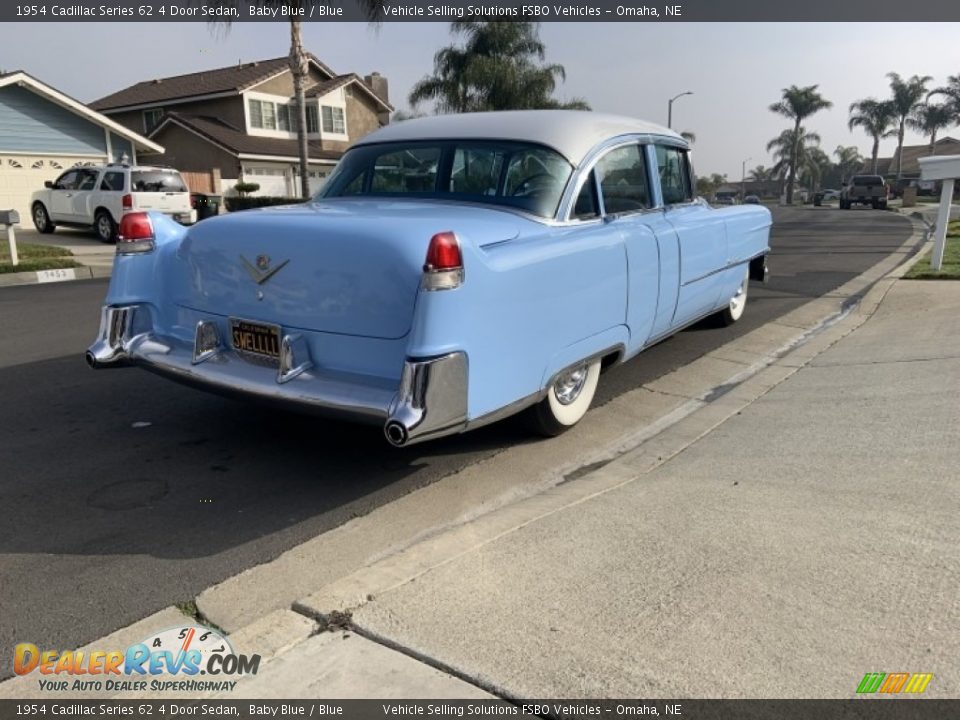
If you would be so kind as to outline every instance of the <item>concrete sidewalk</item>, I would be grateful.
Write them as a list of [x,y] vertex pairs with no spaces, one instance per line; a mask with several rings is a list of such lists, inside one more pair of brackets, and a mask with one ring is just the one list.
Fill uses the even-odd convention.
[[[712,425],[701,418],[709,407],[589,474],[402,552],[297,604],[295,610],[320,616],[337,607],[353,610],[350,638],[338,644],[318,636],[294,643],[233,696],[306,696],[325,687],[324,696],[428,696],[432,690],[482,689],[504,697],[780,697],[851,698],[865,672],[933,672],[926,696],[959,696],[960,542],[960,460],[960,283],[900,281],[893,286],[875,314],[854,330],[839,323],[769,368],[774,377],[756,378],[759,400],[740,402],[741,387],[720,400],[730,418]],[[335,659],[353,643],[378,667],[367,664],[352,678]],[[458,676],[437,687],[436,669]]]

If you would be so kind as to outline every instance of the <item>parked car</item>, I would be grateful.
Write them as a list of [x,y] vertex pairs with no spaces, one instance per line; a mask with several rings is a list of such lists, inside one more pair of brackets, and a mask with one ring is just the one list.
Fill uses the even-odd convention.
[[849,210],[855,204],[869,204],[875,209],[886,209],[888,198],[888,187],[884,179],[878,175],[856,175],[851,180],[842,190],[839,202],[840,208]]
[[716,196],[714,200],[713,199],[713,204],[720,205],[735,205],[736,201],[735,197],[731,195],[725,195],[721,196]]
[[579,422],[591,404],[602,368],[626,361],[658,341],[709,315],[731,324],[744,314],[750,280],[765,280],[771,214],[764,206],[714,209],[695,195],[687,141],[671,130],[634,119],[575,111],[523,111],[435,116],[390,125],[361,139],[347,152],[319,194],[309,203],[244,211],[213,217],[187,229],[154,212],[128,213],[122,220],[115,264],[97,338],[85,356],[91,368],[133,364],[200,388],[381,425],[389,442],[398,446],[468,430],[525,409],[536,431],[553,436]]
[[841,196],[841,191],[834,189],[823,189],[822,192],[822,200],[826,201],[837,200]]
[[751,204],[755,205],[760,204],[760,198],[756,195],[747,195],[742,202],[745,204]]
[[45,189],[32,193],[31,214],[36,229],[42,233],[52,233],[57,225],[92,228],[102,242],[113,242],[116,238],[117,228],[126,213],[141,211],[155,211],[163,213],[184,224],[196,222],[196,211],[191,206],[189,190],[181,176],[174,168],[112,164],[111,165],[72,168],[63,173],[54,181],[45,182]]

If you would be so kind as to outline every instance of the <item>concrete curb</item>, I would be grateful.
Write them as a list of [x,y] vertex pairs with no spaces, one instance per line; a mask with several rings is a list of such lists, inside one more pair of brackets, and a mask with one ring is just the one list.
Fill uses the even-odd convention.
[[64,269],[56,272],[66,274],[61,278],[53,278],[40,274],[47,271],[33,271],[14,273],[6,273],[0,274],[0,287],[51,283],[78,280],[85,280],[111,277],[113,267],[80,265],[80,267]]

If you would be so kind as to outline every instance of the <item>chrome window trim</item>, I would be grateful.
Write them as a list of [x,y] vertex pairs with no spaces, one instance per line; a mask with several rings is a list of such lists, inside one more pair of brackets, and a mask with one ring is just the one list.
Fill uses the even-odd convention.
[[[682,140],[654,134],[628,134],[610,138],[594,147],[575,170],[562,197],[557,214],[552,224],[562,226],[578,226],[607,221],[606,218],[640,215],[663,209],[658,176],[654,179],[649,148],[656,144],[676,147],[682,150],[689,150],[689,146]],[[576,200],[583,185],[598,161],[610,151],[633,144],[639,144],[645,153],[647,179],[650,190],[651,208],[609,216],[602,212],[600,218],[585,220],[577,220],[572,215]],[[602,194],[598,185],[598,196],[603,209]]]

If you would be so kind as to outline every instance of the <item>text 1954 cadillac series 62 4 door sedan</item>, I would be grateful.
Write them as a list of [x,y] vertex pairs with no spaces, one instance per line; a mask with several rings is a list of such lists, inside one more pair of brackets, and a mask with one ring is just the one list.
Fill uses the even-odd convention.
[[156,213],[129,213],[122,220],[113,273],[97,339],[86,355],[94,368],[133,364],[204,389],[271,401],[383,426],[387,440],[398,446],[467,430],[527,408],[534,426],[545,434],[556,434],[578,422],[592,401],[601,368],[629,359],[653,343],[706,316],[736,321],[744,311],[749,280],[764,280],[771,216],[760,205],[713,209],[697,198],[687,143],[671,130],[629,118],[574,111],[522,111],[429,117],[393,124],[365,137],[347,152],[319,194],[309,203],[229,214],[185,228]]

